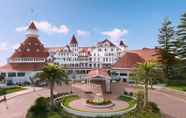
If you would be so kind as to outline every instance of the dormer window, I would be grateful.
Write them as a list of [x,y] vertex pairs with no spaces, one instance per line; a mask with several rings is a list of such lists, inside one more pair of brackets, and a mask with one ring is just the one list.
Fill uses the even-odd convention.
[[26,51],[29,52],[30,50],[30,48],[27,48]]

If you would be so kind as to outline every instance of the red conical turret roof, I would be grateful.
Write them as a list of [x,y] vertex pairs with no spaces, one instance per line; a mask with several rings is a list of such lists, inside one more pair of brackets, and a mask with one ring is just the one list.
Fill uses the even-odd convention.
[[78,44],[77,40],[74,34],[71,39],[70,44]]
[[31,22],[30,26],[29,24],[28,31],[29,29],[36,30],[37,30],[37,28],[35,24],[33,23],[35,22]]
[[121,46],[127,47],[126,43],[125,45],[124,43],[121,39],[120,43],[120,47]]

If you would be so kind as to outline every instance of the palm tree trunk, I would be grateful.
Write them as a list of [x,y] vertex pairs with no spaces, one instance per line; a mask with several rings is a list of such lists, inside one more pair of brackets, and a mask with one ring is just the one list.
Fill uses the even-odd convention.
[[153,89],[153,80],[151,78],[150,83],[151,89]]
[[53,108],[54,104],[54,92],[53,91],[54,87],[54,83],[50,83],[50,103]]
[[147,105],[148,101],[148,80],[145,80],[145,84],[144,95],[144,107]]

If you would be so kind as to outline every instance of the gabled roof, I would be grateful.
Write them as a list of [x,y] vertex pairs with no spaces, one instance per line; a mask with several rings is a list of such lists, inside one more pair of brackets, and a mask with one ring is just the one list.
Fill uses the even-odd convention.
[[78,44],[77,40],[74,34],[71,39],[70,44]]
[[35,22],[31,22],[30,26],[29,24],[28,31],[29,29],[36,30],[37,30],[37,28],[35,24],[33,23]]
[[111,40],[106,39],[102,41],[97,43],[98,45],[102,45],[106,43],[108,43],[110,47],[111,46],[115,47],[117,46],[110,41]]

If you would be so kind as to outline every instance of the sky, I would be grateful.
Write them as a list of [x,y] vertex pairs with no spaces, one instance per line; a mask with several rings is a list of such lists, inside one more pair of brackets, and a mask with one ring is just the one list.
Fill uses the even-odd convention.
[[169,17],[175,27],[179,22],[180,17],[186,10],[186,0],[0,0],[0,64],[4,64],[14,51],[25,39],[25,29],[31,21],[35,22],[39,30],[39,38],[43,44],[47,47],[59,47],[68,44],[73,34],[77,37],[80,46],[92,46],[96,44],[96,42],[101,41],[107,38],[117,44],[122,39],[128,46],[129,50],[142,48],[145,47],[153,48],[153,47],[157,46],[157,37],[162,21],[167,17]]

